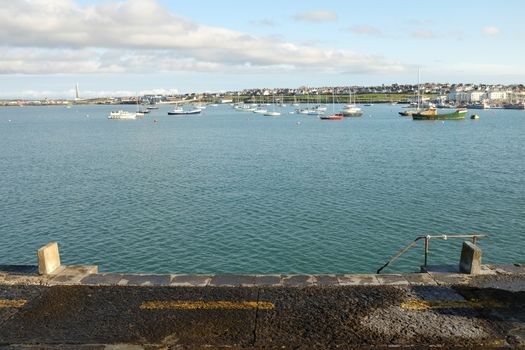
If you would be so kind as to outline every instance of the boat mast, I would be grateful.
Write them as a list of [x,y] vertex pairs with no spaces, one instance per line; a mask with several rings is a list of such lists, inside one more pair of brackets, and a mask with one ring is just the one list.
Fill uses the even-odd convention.
[[418,65],[418,75],[417,92],[417,109],[419,112],[420,106],[420,68]]

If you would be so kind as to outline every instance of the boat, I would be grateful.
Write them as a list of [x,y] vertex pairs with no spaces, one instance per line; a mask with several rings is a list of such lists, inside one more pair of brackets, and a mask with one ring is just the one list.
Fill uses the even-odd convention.
[[[415,114],[421,112],[420,103],[421,105],[420,90],[420,69],[418,66],[418,72],[417,91],[417,102],[416,107],[415,109],[411,108],[401,112],[399,112],[400,117],[401,116],[406,116],[411,117]],[[413,107],[413,106],[412,102],[409,107]]]
[[477,103],[472,103],[467,105],[467,108],[470,109],[490,109],[490,105],[488,102],[484,101]]
[[147,106],[146,108],[149,110],[156,110],[160,108],[156,106],[155,106]]
[[258,108],[254,110],[253,109],[253,113],[260,114],[264,114],[268,112],[266,109],[260,108]]
[[363,115],[361,108],[354,106],[356,107],[345,107],[345,109],[343,109],[341,113],[346,117],[359,117]]
[[318,117],[322,120],[339,120],[344,118],[344,115],[342,113],[338,113],[336,114],[325,116],[320,116]]
[[119,111],[112,111],[107,118],[109,119],[122,120],[132,120],[137,119],[137,113],[135,113],[127,111],[121,110],[117,110]]
[[272,111],[268,111],[265,113],[263,114],[266,116],[280,116],[281,114],[280,112],[276,112],[275,109],[275,97],[273,94],[273,102]]
[[520,102],[522,103],[512,103],[504,104],[503,107],[505,109],[513,109],[524,110],[525,108],[525,102]]
[[349,93],[349,102],[341,112],[345,117],[357,117],[362,116],[363,113],[361,108],[357,107],[354,100],[354,102],[352,102],[352,95],[350,91]]
[[344,115],[341,113],[334,113],[335,109],[335,94],[333,91],[332,96],[332,115],[323,116],[319,116],[320,119],[323,120],[339,120],[344,118]]
[[306,108],[302,108],[304,109],[298,109],[297,108],[296,113],[300,114],[309,115],[319,115],[323,113],[319,111],[314,109]]
[[203,111],[199,109],[186,110],[182,109],[184,108],[178,107],[173,110],[174,111],[170,111],[169,110],[168,115],[188,115],[199,114]]
[[411,110],[407,110],[400,112],[399,111],[399,115],[404,116],[411,116],[415,113],[417,113],[421,110],[415,109],[409,109]]
[[470,116],[470,119],[475,120],[480,119],[480,116],[476,114],[474,114]]
[[458,109],[454,112],[450,113],[439,114],[435,108],[432,108],[427,110],[411,114],[414,121],[415,120],[464,120],[466,115],[468,111],[467,109],[461,109],[463,108]]

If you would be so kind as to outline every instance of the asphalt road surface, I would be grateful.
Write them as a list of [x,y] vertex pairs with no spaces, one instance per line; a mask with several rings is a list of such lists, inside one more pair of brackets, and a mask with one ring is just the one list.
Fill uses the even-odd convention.
[[292,288],[288,287],[235,287],[103,286],[44,286],[0,285],[0,348],[118,349],[186,349],[215,348],[242,349],[375,348],[379,347],[416,348],[420,346],[435,346],[443,348],[496,348],[525,349],[525,293],[522,288],[507,288],[517,284],[523,286],[523,280],[492,279],[478,281],[475,286],[391,286],[383,285]]

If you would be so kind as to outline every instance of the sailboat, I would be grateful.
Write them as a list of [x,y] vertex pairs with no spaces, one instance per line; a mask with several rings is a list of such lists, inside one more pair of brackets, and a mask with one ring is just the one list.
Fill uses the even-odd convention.
[[418,73],[417,92],[417,107],[414,111],[414,109],[408,109],[399,113],[400,116],[409,116],[409,117],[416,113],[418,113],[421,111],[420,106],[420,99],[421,101],[420,94],[420,69],[418,66]]
[[300,114],[311,115],[315,115],[320,116],[318,115],[322,114],[322,111],[318,110],[314,108],[310,108],[310,104],[309,93],[307,93],[307,104],[306,108],[301,108],[296,110],[296,112]]
[[273,95],[273,98],[272,111],[268,111],[265,113],[263,114],[266,116],[280,116],[281,114],[280,112],[276,112],[275,109],[275,95]]
[[347,104],[341,113],[346,117],[357,117],[362,116],[363,112],[362,111],[355,103],[356,102],[352,102],[352,93],[353,92],[349,91],[349,104]]
[[299,107],[301,105],[297,103],[296,95],[294,93],[294,103],[291,105],[295,107]]
[[324,116],[320,116],[318,117],[322,120],[340,120],[344,118],[344,115],[341,113],[335,113],[335,95],[333,91],[332,106],[332,115]]

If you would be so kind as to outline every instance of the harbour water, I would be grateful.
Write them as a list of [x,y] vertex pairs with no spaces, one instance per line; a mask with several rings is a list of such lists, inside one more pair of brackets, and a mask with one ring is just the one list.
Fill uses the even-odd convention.
[[[516,110],[476,110],[480,120],[421,122],[398,116],[401,106],[379,105],[364,107],[364,117],[325,122],[311,116],[287,114],[275,118],[232,110],[230,106],[209,107],[199,116],[167,116],[167,105],[137,121],[115,121],[105,119],[114,106],[35,107],[0,107],[0,264],[34,264],[36,249],[50,241],[58,241],[65,264],[98,264],[101,271],[144,273],[371,273],[419,234],[487,233],[490,237],[481,242],[486,262],[499,263],[525,260],[525,111]],[[431,241],[430,264],[456,263],[459,258],[460,241]],[[385,272],[414,271],[422,261],[422,244]]]

